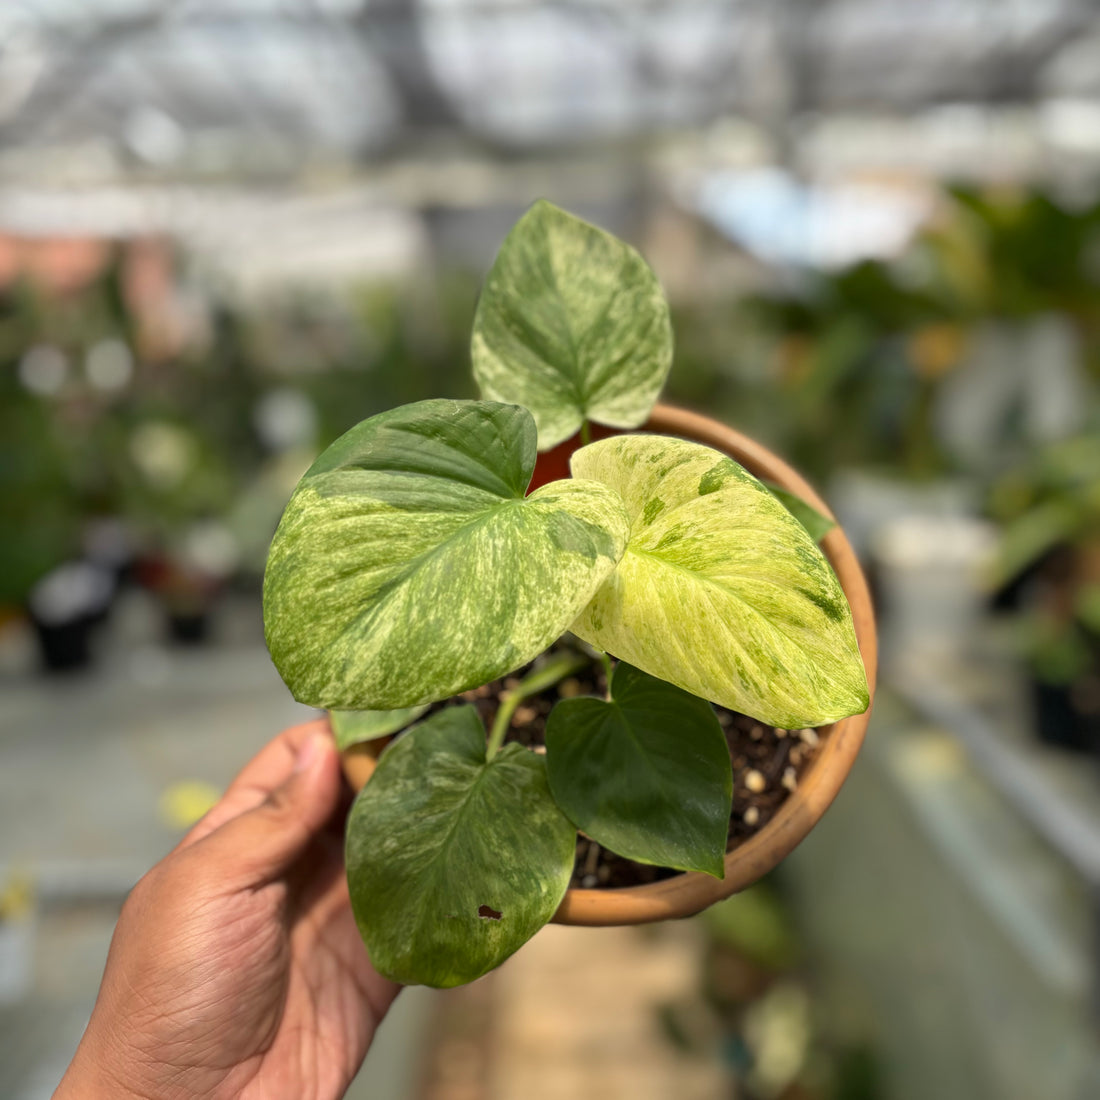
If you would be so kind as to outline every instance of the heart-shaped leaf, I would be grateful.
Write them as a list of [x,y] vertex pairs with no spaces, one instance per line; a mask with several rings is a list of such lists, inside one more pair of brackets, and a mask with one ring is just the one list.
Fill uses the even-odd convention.
[[387,977],[403,983],[450,987],[474,980],[500,964],[550,920],[565,894],[573,867],[576,832],[554,801],[547,784],[544,758],[511,743],[486,763],[486,733],[473,706],[446,708],[409,731],[385,750],[372,778],[356,800],[347,825],[346,859],[352,908],[374,966]]
[[521,404],[532,411],[538,427],[539,449],[546,450],[573,435],[586,419],[614,427],[633,428],[646,420],[668,373],[673,353],[668,306],[655,275],[637,252],[617,238],[541,200],[517,222],[502,245],[479,300],[472,337],[472,358],[475,377],[483,397]]
[[549,715],[546,737],[548,779],[555,800],[576,826],[606,848],[635,861],[723,876],[732,794],[732,775],[728,745],[710,703],[621,662],[613,672],[610,701],[587,697],[560,700]]
[[783,728],[817,726],[866,709],[870,696],[846,597],[828,563],[801,524],[757,480],[730,458],[699,444],[657,436],[633,435],[600,441],[578,451],[571,460],[575,475],[604,482],[622,495],[632,522],[629,544],[620,563],[572,628],[583,639],[692,693]]
[[815,543],[820,542],[823,537],[836,526],[836,522],[790,491],[770,481],[760,482],[781,502],[802,525]]
[[408,726],[423,714],[427,705],[388,710],[333,710],[328,713],[337,747],[342,750],[354,745],[396,733]]
[[533,659],[568,627],[621,556],[628,525],[618,494],[599,483],[570,480],[551,483],[524,498],[535,460],[535,428],[527,410],[497,403],[432,400],[405,406],[366,420],[335,442],[306,473],[288,504],[270,550],[264,584],[265,630],[273,661],[296,698],[312,705],[335,709],[394,709],[435,701],[492,680]]

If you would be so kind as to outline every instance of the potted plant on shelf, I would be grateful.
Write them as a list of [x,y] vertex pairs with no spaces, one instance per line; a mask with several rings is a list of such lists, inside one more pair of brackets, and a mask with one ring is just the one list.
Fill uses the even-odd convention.
[[[401,982],[449,986],[476,979],[503,961],[553,917],[578,923],[636,922],[692,913],[756,879],[800,841],[834,795],[863,737],[874,669],[873,625],[862,577],[841,532],[829,530],[823,555],[814,541],[831,524],[812,490],[785,465],[737,433],[695,415],[653,406],[673,358],[667,306],[654,274],[628,245],[542,201],[511,230],[488,278],[475,318],[471,352],[482,401],[423,400],[367,419],[338,440],[308,470],[289,502],[270,549],[264,584],[265,634],[274,663],[297,699],[330,710],[341,745],[390,740],[373,767],[347,821],[347,865],[353,909],[376,968]],[[730,749],[732,729],[749,745],[786,743],[775,757],[811,759],[800,784],[797,765],[784,763],[779,800],[759,806],[769,781],[751,748]],[[624,880],[605,871],[617,862],[661,880],[627,889],[568,889],[572,877],[608,886]],[[623,432],[646,425],[646,432],[591,440],[593,422]],[[570,478],[546,466],[572,449]]]
[[0,379],[0,520],[5,535],[0,543],[0,623],[25,616],[35,632],[42,667],[50,672],[83,668],[92,660],[91,636],[111,597],[111,584],[87,564],[75,562],[80,550],[79,506],[67,478],[63,449],[48,410],[42,400],[17,388],[13,379]]
[[115,442],[118,489],[122,510],[144,545],[135,572],[139,584],[153,595],[162,610],[168,639],[186,645],[206,642],[216,608],[236,567],[237,552],[234,537],[219,517],[229,512],[239,488],[235,465],[225,446],[205,425],[197,427],[152,406],[141,409],[133,424],[126,424]]
[[1096,754],[1100,751],[1100,487],[1095,474],[1100,465],[1100,438],[1092,431],[1051,444],[998,479],[990,491],[989,512],[1003,525],[991,583],[1001,603],[1017,605],[1019,642],[1029,669],[1037,737],[1047,744]]

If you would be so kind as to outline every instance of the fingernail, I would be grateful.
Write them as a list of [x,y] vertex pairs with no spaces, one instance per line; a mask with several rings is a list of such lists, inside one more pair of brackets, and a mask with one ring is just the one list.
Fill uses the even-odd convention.
[[319,731],[310,735],[299,751],[295,764],[294,772],[302,772],[309,768],[320,756],[327,741],[327,736]]

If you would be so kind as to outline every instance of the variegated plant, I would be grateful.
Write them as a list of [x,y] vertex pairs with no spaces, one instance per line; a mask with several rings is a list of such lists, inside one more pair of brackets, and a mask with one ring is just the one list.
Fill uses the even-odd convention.
[[[271,546],[264,586],[265,633],[273,660],[297,699],[329,710],[341,746],[396,733],[348,820],[346,855],[352,905],[375,967],[398,981],[448,987],[477,978],[502,962],[554,915],[570,880],[577,829],[631,860],[722,876],[733,783],[729,754],[712,702],[786,728],[825,724],[867,708],[868,689],[847,601],[816,541],[829,523],[802,502],[771,490],[726,456],[697,443],[647,434],[622,434],[587,445],[588,422],[636,429],[650,413],[673,358],[667,304],[651,271],[633,248],[542,201],[512,229],[488,278],[474,321],[472,362],[483,401],[426,400],[369,418],[331,445],[302,477]],[[545,755],[505,741],[519,702],[588,666],[606,668],[607,697],[562,698],[548,716]],[[572,456],[572,477],[528,492],[537,454],[580,431],[583,444]],[[488,733],[472,705],[443,701],[522,669],[527,673],[502,699]]]

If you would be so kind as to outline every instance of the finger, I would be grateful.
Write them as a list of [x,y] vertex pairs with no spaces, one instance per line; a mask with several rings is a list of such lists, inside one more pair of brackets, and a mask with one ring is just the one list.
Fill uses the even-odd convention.
[[281,876],[301,856],[310,842],[324,830],[340,803],[342,777],[336,747],[326,727],[311,732],[303,742],[289,777],[272,791],[257,805],[220,825],[201,841],[213,864],[221,867],[237,884],[257,884]]
[[299,753],[308,738],[318,730],[332,736],[328,716],[323,716],[288,728],[266,746],[250,761],[245,765],[227,790],[228,795],[239,789],[250,791],[261,790],[266,794],[283,784],[293,771]]
[[316,731],[329,732],[328,718],[320,718],[288,728],[270,742],[242,768],[219,801],[193,827],[180,842],[176,850],[182,850],[202,839],[230,820],[258,806],[293,774],[298,756],[307,739]]

